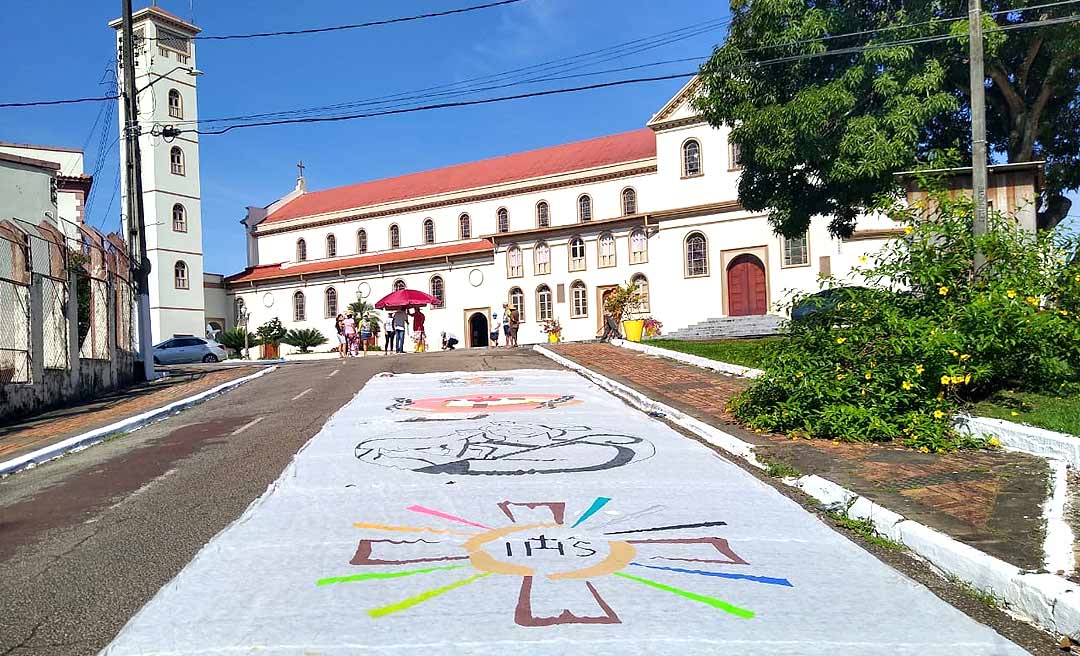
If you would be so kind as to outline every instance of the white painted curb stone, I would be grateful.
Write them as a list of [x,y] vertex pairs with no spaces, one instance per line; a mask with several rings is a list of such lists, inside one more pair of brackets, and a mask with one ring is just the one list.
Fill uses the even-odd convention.
[[[1060,576],[1027,572],[915,521],[909,520],[835,483],[815,475],[808,475],[797,479],[782,479],[784,483],[799,489],[828,507],[852,518],[871,521],[879,533],[903,545],[938,569],[1001,601],[1009,612],[1056,634],[1080,638],[1080,587]],[[675,423],[697,434],[710,443],[764,470],[764,465],[755,458],[753,445],[680,412],[536,344],[534,350],[560,364],[583,375],[596,384],[648,412],[662,412]]]
[[27,454],[0,463],[0,477],[9,475],[24,469],[33,467],[76,450],[80,450],[101,442],[109,435],[121,431],[131,431],[158,420],[250,381],[274,371],[278,366],[271,366],[255,373],[219,385],[194,395],[132,417],[127,418],[47,446]]
[[957,418],[956,425],[959,430],[975,434],[989,435],[998,439],[1005,448],[1047,458],[1065,461],[1071,468],[1080,469],[1080,438],[1062,433],[999,419],[965,415]]
[[618,339],[614,339],[611,343],[617,346],[655,356],[671,359],[695,366],[741,377],[755,378],[765,373],[761,370],[718,361],[704,357],[656,347],[641,343]]

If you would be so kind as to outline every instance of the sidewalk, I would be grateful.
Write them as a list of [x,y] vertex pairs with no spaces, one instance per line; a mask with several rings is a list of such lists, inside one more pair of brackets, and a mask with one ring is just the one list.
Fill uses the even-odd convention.
[[966,452],[948,455],[923,454],[895,445],[834,443],[826,440],[792,440],[777,434],[759,434],[740,428],[726,411],[728,401],[750,383],[746,380],[605,344],[575,343],[549,347],[553,351],[611,379],[634,388],[656,400],[676,408],[757,446],[757,456],[765,462],[786,464],[804,474],[815,474],[844,486],[893,511],[945,533],[962,542],[1019,567],[1036,571],[1042,567],[1044,532],[1042,510],[1050,470],[1044,460],[1023,454],[1006,452]]
[[194,395],[226,382],[252,374],[262,368],[255,366],[235,366],[227,368],[215,369],[203,367],[177,367],[165,378],[114,392],[107,395],[31,417],[0,429],[0,461],[12,459],[73,436],[87,432]]

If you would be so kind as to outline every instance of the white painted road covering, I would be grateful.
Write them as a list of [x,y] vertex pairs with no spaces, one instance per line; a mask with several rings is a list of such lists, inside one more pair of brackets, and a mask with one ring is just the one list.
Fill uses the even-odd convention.
[[215,538],[129,622],[103,654],[111,656],[178,654],[587,654],[599,656],[655,653],[768,655],[779,654],[1001,655],[1026,653],[862,550],[769,486],[705,448],[636,411],[573,373],[530,371],[377,376],[302,449],[278,481],[235,522]]

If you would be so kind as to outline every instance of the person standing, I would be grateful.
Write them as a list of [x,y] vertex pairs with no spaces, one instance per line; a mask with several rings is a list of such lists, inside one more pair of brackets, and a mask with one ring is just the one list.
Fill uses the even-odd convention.
[[490,332],[489,337],[489,348],[498,348],[498,342],[500,333],[498,319],[498,313],[493,312],[491,316]]
[[335,328],[337,335],[339,356],[342,360],[346,357],[346,339],[344,325],[345,318],[344,315],[339,313],[336,318],[335,323]]
[[372,332],[369,317],[365,315],[359,318],[359,339],[365,357],[368,351],[369,341],[371,341],[372,336]]
[[509,319],[509,333],[508,346],[518,347],[518,335],[520,324],[520,314],[516,306],[510,306]]
[[389,312],[383,326],[384,336],[384,348],[383,346],[384,355],[389,353],[393,350],[395,334],[392,317],[392,316]]
[[395,351],[398,353],[404,353],[404,344],[408,322],[408,315],[404,309],[397,309],[393,315],[392,322],[395,334]]
[[607,342],[612,338],[621,338],[618,327],[618,324],[613,314],[609,311],[605,310],[604,315],[604,331],[601,337],[601,342]]
[[357,350],[356,337],[356,322],[352,312],[348,312],[344,321],[344,330],[346,341],[346,350],[349,356],[356,355]]
[[504,302],[503,307],[503,312],[502,329],[505,343],[507,347],[512,346],[510,336],[511,331],[510,326],[510,306]]
[[426,343],[425,322],[426,318],[419,307],[412,309],[413,325],[412,324],[413,338],[416,343],[416,348],[417,352],[422,352],[426,350]]

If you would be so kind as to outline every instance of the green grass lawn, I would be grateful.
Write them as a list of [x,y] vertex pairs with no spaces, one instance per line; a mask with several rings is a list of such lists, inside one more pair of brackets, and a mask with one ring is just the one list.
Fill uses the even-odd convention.
[[767,353],[771,345],[784,338],[780,337],[769,337],[756,339],[733,339],[713,341],[688,341],[660,339],[643,342],[649,345],[699,356],[714,360],[747,367],[762,368]]
[[1053,395],[1025,392],[1002,392],[987,400],[976,405],[972,410],[973,414],[998,418],[1080,436],[1080,395],[1060,397]]

